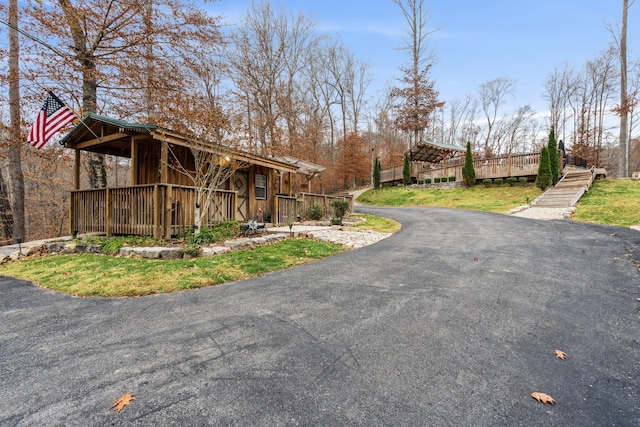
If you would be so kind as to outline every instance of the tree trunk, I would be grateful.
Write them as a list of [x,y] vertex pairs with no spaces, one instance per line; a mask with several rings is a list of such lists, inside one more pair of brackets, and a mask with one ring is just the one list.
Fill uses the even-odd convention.
[[0,173],[0,245],[9,244],[13,241],[13,218],[8,193],[2,173]]
[[9,35],[10,42],[9,65],[10,133],[10,141],[8,159],[11,187],[11,213],[13,217],[13,236],[15,240],[25,238],[25,198],[24,179],[21,164],[21,157],[22,141],[20,129],[20,125],[19,62],[18,15],[18,9],[17,0],[10,0],[9,15],[10,26]]
[[620,56],[620,112],[619,147],[619,156],[618,173],[619,177],[629,177],[629,155],[628,132],[628,121],[629,109],[627,93],[627,28],[628,0],[623,0],[622,21],[619,50]]
[[[81,60],[84,68],[83,73],[83,108],[86,113],[95,113],[97,109],[97,83],[95,75],[95,62],[92,58],[87,56]],[[95,153],[90,153],[89,158],[89,167],[90,175],[89,179],[91,188],[106,188],[107,182],[105,158],[103,154]]]

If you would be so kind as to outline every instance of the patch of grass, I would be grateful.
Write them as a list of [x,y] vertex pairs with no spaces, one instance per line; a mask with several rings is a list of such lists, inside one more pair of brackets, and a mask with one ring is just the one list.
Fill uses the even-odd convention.
[[288,239],[275,244],[261,246],[245,251],[237,251],[209,258],[203,258],[175,260],[153,260],[85,254],[77,255],[60,255],[32,258],[6,264],[0,267],[0,274],[31,281],[45,288],[83,297],[135,297],[204,287],[252,277],[269,272],[276,271],[335,254],[344,250],[340,245],[303,239]]
[[386,187],[379,190],[374,194],[370,189],[358,197],[358,203],[381,206],[426,206],[476,210],[503,213],[509,210],[527,203],[527,199],[532,200],[541,194],[541,190],[533,186],[519,187],[496,187],[486,188],[480,185],[469,188],[441,189],[407,189],[403,187]]
[[395,233],[401,229],[401,224],[396,221],[391,219],[373,215],[358,213],[353,213],[348,216],[351,218],[361,218],[366,220],[355,225],[355,227],[360,229],[367,230],[371,230],[383,233]]
[[603,180],[596,180],[589,191],[583,196],[577,205],[577,209],[573,220],[587,222],[623,226],[640,225],[640,181],[628,179],[605,179]]

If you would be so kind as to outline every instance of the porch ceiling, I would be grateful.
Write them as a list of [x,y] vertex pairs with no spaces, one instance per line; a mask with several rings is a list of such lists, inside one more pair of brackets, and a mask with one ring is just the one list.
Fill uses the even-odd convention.
[[445,159],[445,157],[452,157],[452,155],[458,152],[466,152],[465,148],[457,146],[432,142],[426,142],[422,141],[412,148],[410,154],[411,161],[419,161],[433,163],[437,163]]
[[144,125],[125,122],[91,113],[86,116],[61,140],[61,144],[68,148],[129,158],[131,157],[131,138],[140,138],[140,141],[162,141],[177,145],[226,155],[239,161],[271,168],[284,172],[298,173],[299,167],[295,165],[228,147],[221,146],[174,131],[153,125]]
[[123,157],[131,157],[130,149],[131,147],[131,137],[141,137],[148,134],[157,127],[153,125],[142,125],[134,124],[101,116],[93,113],[91,113],[86,116],[59,142],[68,148]]

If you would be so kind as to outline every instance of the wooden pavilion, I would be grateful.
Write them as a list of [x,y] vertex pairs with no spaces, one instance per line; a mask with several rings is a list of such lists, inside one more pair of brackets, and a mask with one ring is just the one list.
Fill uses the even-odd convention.
[[[446,170],[449,162],[457,163],[459,158],[465,158],[459,154],[466,152],[465,148],[453,145],[434,142],[421,141],[409,150],[409,156],[411,164],[411,173],[412,181],[416,182],[419,176],[427,171],[434,169],[443,168]],[[397,165],[390,168],[383,169],[381,172],[381,183],[401,182],[402,180],[404,165]]]
[[[194,149],[222,155],[221,161],[236,162],[241,165],[225,183],[214,191],[214,200],[207,212],[203,212],[203,225],[210,225],[229,219],[244,221],[251,219],[278,224],[294,221],[301,215],[301,199],[330,205],[329,196],[308,194],[292,194],[291,174],[304,174],[310,180],[324,169],[308,162],[297,164],[290,158],[270,158],[206,142],[159,126],[129,123],[89,113],[60,142],[67,148],[75,150],[74,185],[70,199],[71,230],[73,234],[90,232],[107,234],[150,235],[158,239],[169,239],[194,224],[196,187],[187,175],[170,166],[172,161],[178,160],[186,169],[194,168]],[[81,151],[98,153],[130,159],[129,185],[115,187],[80,189]],[[288,174],[289,189],[283,187],[283,177]]]

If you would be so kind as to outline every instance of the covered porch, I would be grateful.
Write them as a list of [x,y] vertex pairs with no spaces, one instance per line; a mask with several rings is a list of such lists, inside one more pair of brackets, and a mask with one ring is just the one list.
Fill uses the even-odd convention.
[[[283,181],[285,175],[290,183],[292,174],[302,174],[310,180],[324,169],[320,166],[305,162],[296,163],[288,158],[279,159],[260,156],[235,149],[207,143],[155,125],[140,125],[89,114],[60,141],[68,148],[75,150],[74,183],[70,199],[70,233],[99,233],[109,235],[148,235],[158,239],[168,239],[181,233],[194,224],[198,189],[187,175],[171,164],[178,160],[187,168],[194,169],[193,147],[218,153],[218,162],[236,162],[237,167],[223,184],[206,192],[211,194],[212,201],[206,212],[200,212],[203,226],[210,226],[228,219],[243,221],[251,220],[284,224],[302,215],[299,201],[309,197],[299,193],[293,194]],[[99,153],[129,159],[128,184],[103,188],[81,189],[82,151]]]

